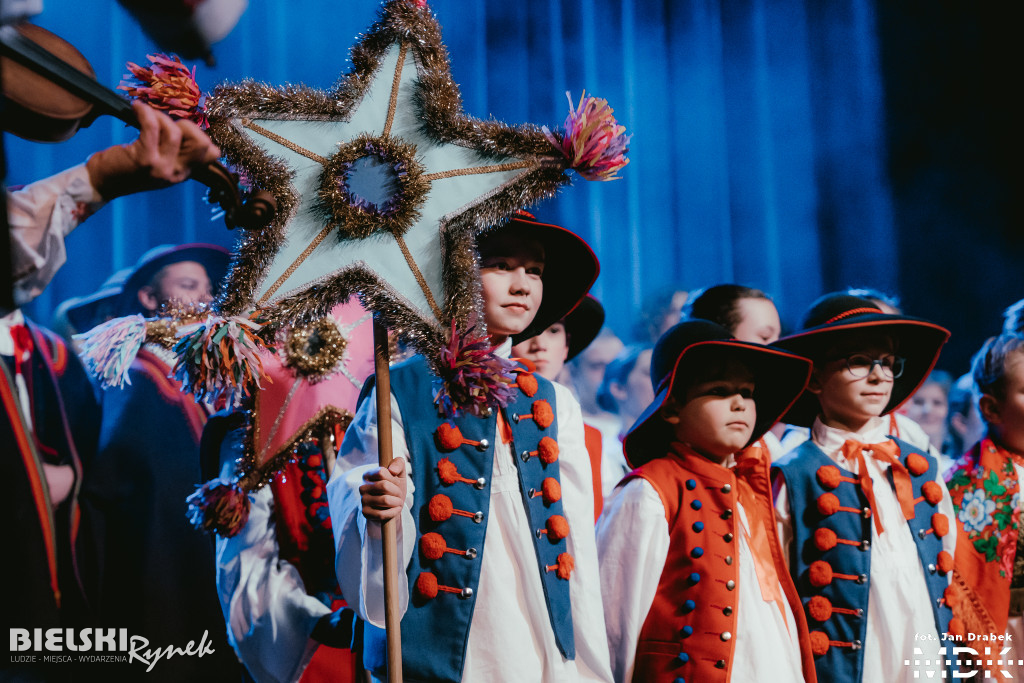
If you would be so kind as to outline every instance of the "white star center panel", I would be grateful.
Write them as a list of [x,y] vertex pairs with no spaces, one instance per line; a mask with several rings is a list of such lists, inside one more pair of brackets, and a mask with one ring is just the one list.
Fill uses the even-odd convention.
[[[323,231],[326,224],[315,210],[322,169],[321,163],[296,150],[295,146],[324,158],[334,155],[341,143],[363,134],[382,136],[388,117],[392,86],[401,48],[399,43],[392,45],[361,101],[356,106],[349,121],[284,120],[252,119],[254,123],[284,140],[280,142],[243,125],[241,118],[231,122],[264,152],[283,159],[295,174],[293,185],[300,199],[295,215],[285,228],[285,241],[273,259],[257,289],[259,305],[269,305],[352,268],[363,266],[376,273],[395,295],[427,320],[437,319],[395,237],[382,230],[367,238],[340,240],[332,229],[308,255],[302,256]],[[420,217],[404,235],[404,239],[436,302],[443,307],[444,295],[440,234],[441,226],[450,218],[482,202],[521,175],[536,168],[532,166],[434,179],[420,207]],[[438,144],[426,135],[414,99],[419,82],[414,51],[405,51],[390,136],[416,146],[415,159],[424,166],[425,175],[461,169],[471,169],[520,162],[516,157],[485,158],[473,150],[452,143]]]

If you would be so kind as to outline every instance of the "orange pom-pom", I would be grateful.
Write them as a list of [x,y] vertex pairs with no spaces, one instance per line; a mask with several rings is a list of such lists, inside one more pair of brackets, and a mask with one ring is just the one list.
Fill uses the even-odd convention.
[[423,572],[418,577],[415,583],[415,588],[420,595],[428,599],[432,599],[436,597],[438,593],[438,583],[435,575],[428,572]]
[[836,488],[841,482],[841,473],[837,466],[830,465],[826,465],[818,468],[817,473],[817,478],[823,487],[831,490]]
[[944,575],[952,571],[954,563],[954,557],[947,551],[943,550],[938,555],[936,565],[939,572]]
[[814,534],[814,542],[816,547],[822,552],[830,550],[836,547],[838,543],[838,538],[836,533],[830,529],[822,527],[817,529]]
[[821,622],[828,620],[832,615],[832,604],[828,599],[823,596],[814,596],[807,602],[808,612],[812,619]]
[[949,620],[948,633],[954,636],[958,639],[963,639],[966,635],[966,630],[963,621],[958,617],[954,617]]
[[532,397],[538,392],[538,383],[536,378],[530,373],[523,372],[518,374],[517,384],[520,390],[528,397]]
[[559,481],[551,477],[548,477],[543,480],[542,485],[543,500],[546,505],[549,505],[560,500],[562,496],[562,494]]
[[457,426],[452,425],[447,422],[443,422],[436,430],[437,443],[442,451],[452,451],[460,447],[464,441],[461,431]]
[[308,465],[313,468],[317,468],[321,467],[322,463],[322,459],[320,455],[310,455],[306,460]]
[[569,526],[566,518],[560,515],[552,515],[546,522],[547,535],[549,540],[553,543],[557,542],[567,537],[569,532]]
[[323,494],[323,489],[319,486],[313,486],[310,492],[310,494],[313,500],[319,500]]
[[435,522],[441,522],[446,521],[453,515],[453,505],[451,499],[447,496],[443,494],[436,494],[430,500],[428,506],[428,513],[431,520]]
[[550,437],[545,436],[539,442],[537,450],[539,457],[543,464],[548,465],[556,461],[559,455],[559,447],[556,441]]
[[442,557],[447,547],[445,540],[439,533],[433,532],[422,535],[420,542],[420,547],[421,551],[425,557],[431,560],[436,560]]
[[921,491],[926,501],[933,506],[938,504],[942,499],[942,488],[936,481],[930,481],[923,484]]
[[539,428],[544,429],[548,428],[554,422],[554,414],[550,405],[547,401],[542,399],[534,402],[532,406],[532,413],[534,421]]
[[831,493],[826,493],[819,496],[817,500],[817,508],[820,513],[825,516],[830,516],[839,510],[840,506],[840,502],[837,496]]
[[818,631],[810,632],[809,637],[812,653],[816,656],[821,656],[827,653],[830,647],[830,641],[826,633]]
[[438,463],[437,469],[442,482],[446,484],[452,484],[459,480],[459,476],[456,465],[447,458],[443,458]]
[[820,560],[812,563],[809,568],[809,578],[812,585],[819,588],[831,584],[833,577],[833,570],[830,564],[825,561]]
[[956,607],[959,603],[960,599],[959,595],[953,586],[947,586],[944,590],[943,595],[943,599],[946,605],[950,607],[951,609]]
[[561,579],[568,580],[575,566],[574,558],[568,552],[562,552],[557,559],[557,566],[556,575]]
[[932,528],[937,537],[944,537],[949,531],[949,521],[946,515],[939,513],[934,513],[931,519]]
[[925,457],[917,453],[912,453],[907,457],[906,464],[908,471],[915,476],[919,476],[928,471],[928,462]]

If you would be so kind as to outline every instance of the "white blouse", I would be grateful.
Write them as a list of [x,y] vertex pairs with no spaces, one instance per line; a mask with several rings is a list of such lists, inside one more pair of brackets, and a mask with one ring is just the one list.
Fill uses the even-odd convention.
[[[669,550],[670,539],[664,506],[656,490],[643,478],[635,478],[617,487],[598,520],[598,550],[605,604],[605,615],[615,681],[632,681],[639,634],[650,610]],[[796,622],[788,602],[784,598],[785,614],[780,611],[776,603],[764,600],[750,549],[746,540],[747,533],[739,533],[739,598],[736,615],[737,619],[736,641],[730,680],[740,682],[764,680],[765,664],[771,662],[771,679],[773,683],[804,682]],[[737,503],[741,525],[749,532],[749,525],[743,507]],[[786,595],[780,585],[779,594]]]
[[[541,579],[537,569],[533,533],[523,506],[515,460],[509,445],[504,443],[496,429],[485,548],[481,553],[482,566],[462,677],[467,682],[502,680],[512,683],[611,681],[593,522],[593,488],[579,405],[566,388],[556,383],[554,387],[558,433],[560,478],[564,515],[569,523],[568,551],[575,559],[575,570],[569,580],[576,658],[566,661],[559,651],[549,619]],[[379,628],[384,628],[384,601],[380,523],[368,522],[361,512],[359,491],[363,474],[378,467],[375,395],[370,396],[363,402],[345,436],[327,489],[336,544],[336,567],[342,591],[362,618]],[[397,535],[402,568],[409,566],[418,532],[410,511],[416,492],[411,479]],[[396,399],[392,396],[393,457],[410,461],[402,419]],[[399,571],[400,611],[404,614],[410,599],[406,572]],[[498,351],[507,357],[511,345],[507,342]]]
[[[946,645],[937,631],[931,601],[916,544],[886,473],[890,465],[865,453],[865,462],[872,480],[875,503],[874,514],[880,516],[884,531],[881,536],[872,522],[870,584],[862,681],[895,681],[909,679],[917,671],[922,679],[932,677],[938,681],[942,674],[938,649]],[[811,429],[811,439],[839,466],[855,474],[859,473],[858,461],[847,461],[840,451],[848,438],[867,444],[884,442],[888,434],[889,417],[874,418],[857,434],[829,427],[817,419]],[[793,538],[791,510],[785,484],[776,486],[776,517],[784,556],[788,561]],[[940,471],[935,478],[942,488],[943,497],[936,510],[948,517],[952,530],[956,518],[952,502]],[[948,533],[942,540],[944,550],[955,556],[956,533]],[[922,664],[908,667],[905,663],[908,659]],[[932,662],[930,669],[925,661]]]

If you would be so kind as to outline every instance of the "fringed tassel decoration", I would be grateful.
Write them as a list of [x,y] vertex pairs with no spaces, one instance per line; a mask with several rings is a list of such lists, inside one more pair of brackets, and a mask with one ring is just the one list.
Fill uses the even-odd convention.
[[223,397],[229,407],[238,407],[253,390],[261,387],[260,381],[267,378],[258,352],[266,348],[264,343],[257,335],[260,325],[242,316],[223,317],[211,314],[196,330],[181,338],[174,348],[178,360],[173,371],[174,378],[182,383],[182,390],[192,393],[197,400],[213,406]]
[[79,355],[88,372],[96,378],[104,389],[130,384],[129,371],[131,365],[145,341],[147,331],[146,320],[141,314],[112,319],[84,333],[73,336],[82,342],[82,349]]
[[189,520],[195,529],[215,533],[227,539],[235,535],[247,524],[250,508],[250,502],[246,492],[237,480],[214,479],[198,487],[196,491],[187,498]]
[[143,67],[129,61],[126,65],[131,74],[125,74],[118,88],[127,92],[132,98],[140,100],[176,118],[191,120],[205,130],[209,126],[204,105],[205,98],[195,79],[195,67],[190,71],[177,56],[169,56],[165,54],[151,54],[146,57],[152,63],[152,67]]
[[495,355],[488,338],[473,336],[474,327],[463,333],[458,332],[454,320],[448,342],[441,348],[437,364],[439,389],[435,401],[450,419],[464,413],[484,417],[491,410],[506,406],[514,396],[517,365],[512,361]]
[[626,156],[631,136],[624,135],[626,128],[618,124],[613,115],[613,110],[605,100],[582,94],[578,108],[573,108],[571,96],[568,92],[570,111],[564,123],[565,130],[561,137],[543,126],[543,134],[568,160],[571,167],[587,180],[606,181],[618,179],[617,172],[630,163]]

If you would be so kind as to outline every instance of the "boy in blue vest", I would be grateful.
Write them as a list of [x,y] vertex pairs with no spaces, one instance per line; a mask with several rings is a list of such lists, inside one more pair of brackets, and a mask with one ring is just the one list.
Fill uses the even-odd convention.
[[[520,366],[514,396],[505,408],[447,419],[435,403],[435,383],[424,358],[415,357],[391,369],[392,426],[395,462],[387,469],[377,467],[376,407],[371,394],[362,402],[342,444],[328,490],[337,550],[336,565],[342,590],[366,622],[364,664],[379,678],[385,677],[383,580],[379,521],[397,517],[400,565],[403,664],[405,680],[458,681],[610,681],[593,526],[591,472],[584,440],[580,407],[567,390]],[[534,336],[567,314],[583,297],[597,276],[598,262],[585,242],[570,232],[520,213],[511,221],[478,238],[483,317],[496,353],[507,357],[514,342]]]
[[773,471],[779,535],[808,617],[819,682],[893,681],[946,675],[939,648],[956,644],[940,642],[947,632],[958,630],[946,601],[954,554],[955,533],[948,533],[954,510],[934,456],[888,434],[888,420],[882,418],[910,397],[929,374],[949,333],[931,322],[884,312],[871,301],[845,294],[828,294],[812,304],[800,332],[778,341],[776,345],[811,359],[815,366],[807,389],[783,420],[811,428],[811,438],[778,461]]
[[801,394],[811,370],[808,360],[770,347],[734,340],[726,329],[708,320],[689,320],[670,329],[653,349],[651,372],[658,394],[625,437],[625,456],[634,470],[614,491],[598,524],[599,556],[613,671],[616,681],[643,683],[687,681],[706,683],[763,680],[764,663],[772,661],[771,680],[777,683],[814,683],[814,670],[803,611],[777,542],[769,476],[770,458],[767,449],[753,445]]

